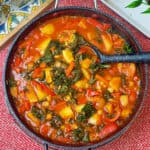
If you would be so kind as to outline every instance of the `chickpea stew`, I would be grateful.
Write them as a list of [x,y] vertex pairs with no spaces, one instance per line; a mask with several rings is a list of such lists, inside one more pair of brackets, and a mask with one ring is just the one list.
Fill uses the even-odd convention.
[[64,16],[49,20],[35,27],[17,46],[17,50],[12,60],[8,83],[10,92],[16,108],[22,119],[37,133],[48,140],[62,144],[84,145],[101,140],[111,135],[119,130],[126,122],[132,113],[139,93],[140,85],[140,76],[136,64],[132,63],[101,64],[100,61],[87,43],[89,42],[95,45],[104,53],[110,55],[116,53],[130,53],[132,50],[127,42],[122,36],[115,32],[113,32],[110,24],[102,23],[92,18],[81,17],[77,16]]

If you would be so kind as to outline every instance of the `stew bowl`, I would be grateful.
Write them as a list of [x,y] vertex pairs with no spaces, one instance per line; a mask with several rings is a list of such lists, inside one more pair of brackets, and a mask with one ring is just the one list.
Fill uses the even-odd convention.
[[141,48],[139,44],[131,31],[128,29],[116,19],[105,13],[104,12],[92,9],[80,7],[67,7],[63,8],[60,8],[48,11],[39,16],[34,19],[29,23],[19,32],[14,40],[11,45],[6,59],[5,64],[3,75],[3,83],[7,105],[10,112],[21,129],[31,137],[39,142],[44,145],[47,150],[48,146],[57,149],[57,148],[64,149],[87,149],[99,147],[109,143],[120,136],[121,135],[128,129],[135,120],[141,109],[143,105],[144,99],[147,92],[148,74],[148,68],[147,64],[138,64],[140,74],[141,82],[140,92],[137,100],[136,105],[131,116],[130,117],[127,121],[126,124],[115,133],[107,137],[102,140],[95,143],[84,145],[78,145],[74,146],[66,144],[60,145],[62,144],[52,142],[48,140],[40,135],[34,132],[22,119],[19,115],[16,109],[10,93],[9,88],[7,83],[9,76],[11,62],[13,58],[17,48],[18,42],[24,39],[24,38],[33,28],[46,20],[48,20],[62,16],[67,16],[65,15],[74,16],[78,16],[91,17],[97,20],[102,22],[111,24],[113,29],[117,31],[122,37],[126,39],[135,51],[135,53],[140,53]]

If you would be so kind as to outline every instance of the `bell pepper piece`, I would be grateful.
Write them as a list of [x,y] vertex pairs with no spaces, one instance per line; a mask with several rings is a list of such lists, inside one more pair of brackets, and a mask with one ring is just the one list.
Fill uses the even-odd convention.
[[64,101],[60,102],[55,105],[49,107],[50,110],[58,111],[62,110],[66,105],[66,103],[67,102]]
[[90,97],[95,96],[99,96],[101,93],[99,91],[95,91],[91,89],[87,89],[86,95]]

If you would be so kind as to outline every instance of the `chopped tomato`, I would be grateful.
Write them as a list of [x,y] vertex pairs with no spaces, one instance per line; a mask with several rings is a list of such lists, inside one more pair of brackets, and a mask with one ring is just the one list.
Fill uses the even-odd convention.
[[49,130],[49,126],[47,124],[43,124],[45,125],[42,125],[40,129],[40,133],[45,136],[47,135]]
[[20,113],[24,113],[26,111],[30,110],[30,108],[31,106],[29,101],[25,100],[23,104],[19,107],[19,111]]
[[87,100],[85,96],[80,96],[82,97],[79,97],[77,101],[79,105],[80,104],[84,104],[88,101]]
[[112,123],[107,125],[101,130],[101,132],[99,134],[100,138],[104,138],[109,135],[116,131],[118,128],[118,127],[116,123]]

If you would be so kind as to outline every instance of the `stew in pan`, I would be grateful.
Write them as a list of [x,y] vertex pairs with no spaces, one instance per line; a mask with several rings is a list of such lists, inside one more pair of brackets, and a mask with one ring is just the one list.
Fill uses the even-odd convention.
[[100,140],[109,136],[121,128],[132,113],[139,93],[140,79],[138,68],[135,63],[125,63],[101,64],[100,61],[87,43],[90,42],[100,49],[104,53],[110,55],[116,53],[131,53],[132,49],[124,38],[117,33],[113,31],[110,24],[102,23],[92,18],[88,18],[76,16],[64,16],[50,20],[38,25],[22,40],[21,40],[17,46],[17,50],[12,60],[10,74],[8,82],[10,88],[10,92],[16,108],[21,117],[33,130],[33,131],[50,140],[62,144],[66,143],[71,144],[88,144]]

